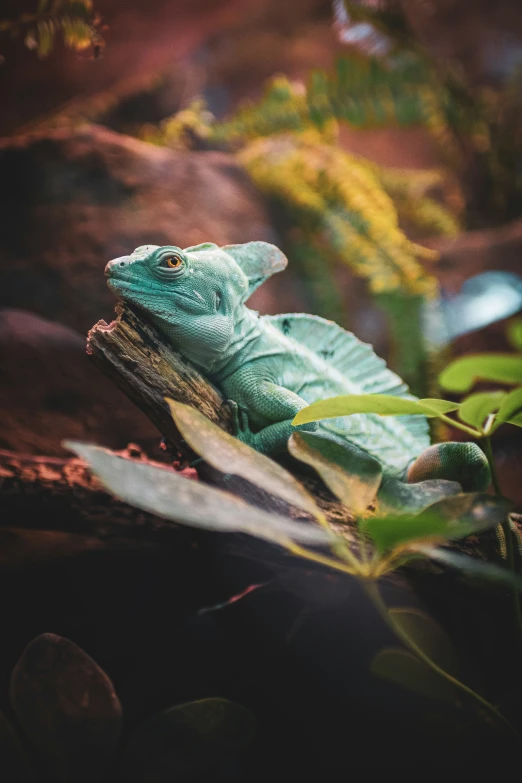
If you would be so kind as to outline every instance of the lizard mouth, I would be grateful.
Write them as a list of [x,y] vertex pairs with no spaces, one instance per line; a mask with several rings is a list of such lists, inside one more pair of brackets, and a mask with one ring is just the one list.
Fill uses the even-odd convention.
[[130,276],[123,274],[114,274],[114,272],[110,272],[107,276],[107,284],[110,290],[118,296],[124,298],[134,299],[136,295],[149,296],[154,292],[152,290],[136,283],[136,279]]

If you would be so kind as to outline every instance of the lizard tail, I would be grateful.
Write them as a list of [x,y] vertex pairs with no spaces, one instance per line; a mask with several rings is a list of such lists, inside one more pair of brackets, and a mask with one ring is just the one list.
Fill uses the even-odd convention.
[[465,492],[478,491],[486,491],[491,481],[491,476],[489,466],[485,455],[477,444],[466,442],[446,442],[430,446],[411,464],[408,470],[407,479],[409,483],[415,483],[429,479],[445,479],[459,482]]

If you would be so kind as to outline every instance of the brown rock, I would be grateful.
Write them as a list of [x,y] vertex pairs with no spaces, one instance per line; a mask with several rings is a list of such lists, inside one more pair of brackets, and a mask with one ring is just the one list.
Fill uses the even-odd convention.
[[85,339],[73,330],[22,311],[0,310],[0,448],[31,454],[62,455],[67,453],[60,445],[64,438],[74,438],[118,448],[124,448],[130,440],[137,441],[151,453],[158,445],[161,436],[146,416],[127,399],[115,386],[96,369],[85,355]]
[[26,309],[85,333],[99,318],[112,319],[114,299],[106,287],[103,270],[107,261],[146,243],[187,246],[204,241],[214,241],[219,244],[259,240],[276,241],[261,198],[231,156],[220,152],[196,152],[174,151],[154,146],[97,126],[87,126],[76,131],[63,129],[0,141],[0,305]]

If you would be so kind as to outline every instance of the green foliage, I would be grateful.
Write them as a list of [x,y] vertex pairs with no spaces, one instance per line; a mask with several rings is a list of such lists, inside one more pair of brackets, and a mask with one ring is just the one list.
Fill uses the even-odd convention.
[[[313,71],[305,88],[279,76],[270,82],[260,103],[248,103],[226,122],[213,123],[200,100],[164,123],[158,129],[144,128],[143,139],[178,147],[198,140],[206,144],[231,147],[259,189],[273,201],[283,226],[285,248],[294,261],[299,264],[315,313],[346,323],[341,296],[331,280],[335,265],[343,264],[365,279],[389,318],[393,336],[403,332],[406,321],[416,340],[395,340],[395,366],[416,392],[422,393],[426,355],[419,316],[424,298],[437,296],[437,280],[425,272],[422,262],[438,255],[408,240],[401,227],[402,222],[427,234],[454,235],[460,229],[456,213],[432,197],[433,191],[444,186],[446,175],[441,171],[418,171],[387,168],[347,152],[337,144],[338,120],[360,128],[419,122],[421,115],[415,68],[408,61],[391,68],[375,59],[347,58],[339,60],[334,76]],[[411,329],[411,318],[419,323],[419,331]]]
[[350,509],[358,516],[365,514],[368,508],[376,503],[376,497],[382,478],[382,467],[378,461],[368,457],[365,453],[354,449],[349,451],[340,444],[336,442],[312,433],[292,433],[288,444],[289,452],[298,460],[313,467],[331,491]]
[[254,484],[284,500],[289,504],[307,511],[317,519],[324,518],[313,498],[291,474],[266,456],[254,450],[219,428],[200,412],[187,405],[167,399],[171,414],[183,438],[196,453],[216,469],[221,470],[225,464],[229,473],[242,477]]
[[302,409],[295,417],[293,422],[294,426],[320,420],[359,413],[373,413],[384,416],[395,416],[416,414],[431,417],[437,417],[458,409],[460,405],[448,401],[433,399],[410,400],[403,398],[380,394],[367,394],[357,395],[338,396],[315,402]]
[[364,161],[334,145],[328,144],[315,132],[294,136],[283,135],[253,140],[238,153],[238,158],[261,191],[275,199],[280,207],[287,211],[289,219],[298,225],[301,238],[312,246],[322,241],[337,261],[346,264],[358,275],[366,279],[373,293],[402,292],[413,294],[435,295],[437,288],[435,280],[426,274],[418,258],[433,258],[433,253],[409,241],[399,227],[397,212],[392,201],[379,182],[380,168],[366,165]]
[[[411,27],[408,11],[394,0],[381,0],[377,3],[360,0],[335,0],[336,15],[341,38],[347,39],[364,54],[372,50],[372,39],[378,43],[373,48],[392,69],[409,63],[412,69],[418,121],[428,130],[452,169],[462,177],[471,214],[480,216],[480,221],[503,221],[518,216],[522,202],[522,182],[519,175],[522,150],[519,130],[522,113],[520,82],[522,73],[516,65],[504,82],[493,87],[489,84],[470,85],[461,64],[450,57],[436,59],[419,39],[416,30]],[[359,36],[349,35],[358,30]],[[405,86],[409,82],[405,73]],[[428,21],[429,11],[424,15]]]
[[439,377],[439,382],[442,388],[454,392],[467,392],[480,380],[485,380],[507,385],[522,384],[522,355],[504,354],[497,353],[493,354],[486,353],[482,354],[474,354],[457,359],[445,368]]
[[[44,633],[30,642],[15,666],[10,683],[10,703],[17,720],[16,730],[0,712],[1,779],[23,783],[44,779],[50,783],[69,781],[85,783],[95,780],[119,779],[135,783],[158,782],[192,778],[219,779],[227,766],[251,740],[255,730],[255,721],[250,711],[226,699],[208,698],[174,706],[149,718],[121,743],[123,722],[122,708],[109,677],[84,651],[66,638]],[[18,728],[23,732],[24,745],[18,737]],[[38,753],[28,754],[27,744]],[[37,761],[42,769],[32,768]]]
[[434,700],[455,703],[459,696],[459,691],[449,683],[441,679],[430,667],[411,652],[406,649],[400,648],[385,648],[376,655],[371,665],[371,670],[374,675],[415,693],[422,695]]
[[[223,492],[178,476],[171,470],[146,465],[111,454],[108,450],[79,443],[64,444],[88,462],[94,472],[113,493],[138,507],[184,524],[225,532],[243,532],[280,545],[296,555],[360,579],[385,620],[407,648],[396,652],[383,651],[374,662],[373,671],[400,683],[413,666],[415,676],[408,675],[408,687],[420,688],[417,675],[425,669],[442,680],[441,689],[451,686],[488,713],[508,731],[514,731],[496,708],[437,663],[437,654],[426,650],[437,635],[429,619],[410,610],[388,610],[382,602],[376,582],[381,577],[410,560],[422,556],[443,562],[445,552],[438,545],[453,539],[473,534],[497,525],[507,515],[508,503],[504,499],[482,494],[460,494],[432,504],[420,513],[387,516],[379,515],[376,495],[381,471],[372,463],[361,468],[357,461],[340,459],[338,446],[325,438],[301,433],[292,435],[289,447],[294,457],[313,467],[340,501],[356,509],[359,519],[359,552],[354,552],[342,532],[332,530],[326,519],[293,476],[289,479],[281,468],[231,436],[196,412],[171,401],[170,406],[177,425],[192,448],[217,469],[246,477],[262,488],[311,513],[313,522],[297,522],[289,517],[261,511]],[[513,572],[461,555],[457,564],[460,570],[495,581],[501,580],[513,590],[521,589],[522,582]],[[400,399],[399,404],[419,406],[424,414],[443,415],[458,408],[457,404],[436,400],[409,401]],[[385,412],[383,399],[378,399],[379,412]],[[317,551],[317,547],[329,548],[330,554]]]
[[210,135],[210,126],[213,120],[213,116],[207,109],[203,100],[197,99],[173,116],[164,120],[157,126],[150,124],[142,127],[140,137],[145,141],[160,146],[167,146],[177,149],[185,149],[192,146],[198,140],[206,140]]
[[293,85],[284,77],[277,77],[269,83],[262,99],[257,103],[247,102],[232,118],[218,126],[215,131],[215,140],[240,142],[287,131],[302,131],[311,126],[322,132],[334,120],[346,121],[350,126],[362,129],[388,127],[392,124],[407,126],[420,123],[424,117],[420,84],[427,79],[421,75],[418,64],[407,59],[394,63],[393,68],[375,58],[352,56],[338,59],[333,73],[329,74],[323,71],[312,71],[305,87]]
[[[285,490],[282,484],[288,479],[282,468],[236,439],[198,413],[182,405],[170,402],[176,422],[197,452],[218,469],[246,477],[261,488],[310,513],[323,526],[296,522],[288,517],[259,510],[222,491],[184,478],[171,471],[122,458],[102,448],[74,442],[64,444],[84,459],[112,492],[140,508],[178,522],[223,532],[244,532],[302,553],[301,543],[342,549],[343,539],[332,531],[306,491],[292,475]],[[353,461],[333,462],[339,455],[336,444],[325,438],[296,432],[289,447],[294,457],[314,467],[342,503],[352,503],[359,512],[363,537],[371,537],[376,548],[376,554],[386,552],[386,558],[375,557],[371,564],[360,562],[349,552],[347,564],[337,563],[340,569],[363,578],[374,578],[390,570],[397,559],[403,561],[406,552],[417,553],[419,543],[450,540],[496,525],[506,513],[506,500],[477,494],[458,495],[432,504],[423,513],[386,517],[371,515],[380,473],[374,465],[356,466]],[[456,405],[429,399],[418,404],[433,415]],[[342,476],[342,471],[351,471],[355,467],[355,475]],[[307,550],[312,559],[326,560]],[[399,400],[403,404],[415,406],[415,401]],[[337,562],[326,558],[329,566]]]
[[371,516],[361,523],[362,531],[371,538],[380,553],[398,548],[405,543],[409,546],[416,541],[428,542],[431,538],[436,541],[448,541],[462,538],[500,524],[506,516],[510,508],[510,503],[482,493],[465,493],[446,498],[433,504],[416,516],[406,515],[393,517],[393,522],[387,517]]
[[[459,404],[451,401],[435,399],[408,400],[391,396],[374,394],[339,396],[316,402],[302,409],[292,421],[295,426],[325,419],[362,413],[371,413],[383,416],[418,415],[438,418],[476,438],[489,437],[503,422],[521,426],[520,415],[522,411],[522,387],[509,394],[500,392],[484,393],[472,395]],[[491,380],[498,380],[499,373],[495,364],[490,375],[481,376]],[[457,383],[459,378],[463,384],[468,375],[461,376],[450,374],[451,381]],[[458,360],[454,363],[458,368],[464,366],[464,373],[467,373],[467,365],[463,365],[464,360]],[[457,411],[460,420],[449,418],[446,414]],[[441,377],[448,378],[447,374],[443,373]]]
[[88,462],[96,474],[101,476],[108,489],[115,495],[124,498],[133,505],[172,521],[210,530],[246,533],[285,546],[289,540],[319,544],[327,542],[331,536],[319,527],[300,524],[286,517],[270,513],[248,506],[238,498],[224,491],[185,479],[173,471],[165,470],[142,463],[135,463],[117,456],[102,448],[74,442],[66,442],[65,445]]
[[507,337],[509,341],[514,349],[522,352],[522,318],[517,318],[512,320],[508,326],[507,333]]
[[35,50],[40,59],[46,57],[54,48],[57,34],[60,34],[65,46],[76,51],[81,51],[92,47],[96,57],[104,43],[103,39],[99,31],[100,20],[94,10],[92,0],[39,0],[37,10],[33,13],[24,13],[14,19],[0,19],[0,32],[8,33],[13,37],[24,36],[24,42],[28,49]]

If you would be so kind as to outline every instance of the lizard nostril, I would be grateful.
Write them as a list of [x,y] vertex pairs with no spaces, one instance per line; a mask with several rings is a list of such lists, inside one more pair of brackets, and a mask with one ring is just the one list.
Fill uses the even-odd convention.
[[113,271],[116,267],[123,268],[128,265],[130,260],[128,256],[121,256],[123,257],[116,258],[108,262],[105,268],[105,275],[110,276],[111,271]]

